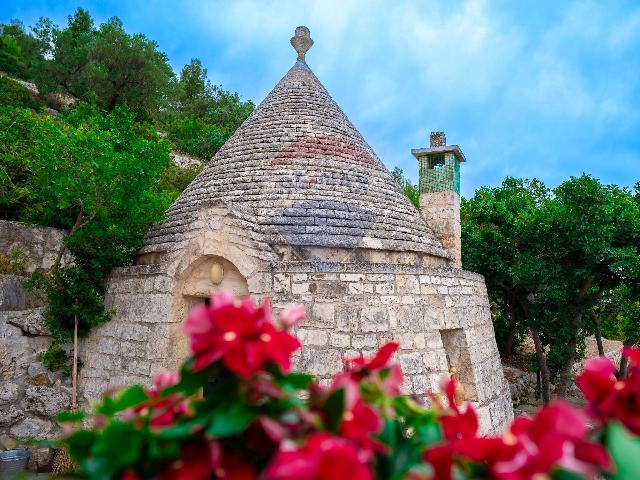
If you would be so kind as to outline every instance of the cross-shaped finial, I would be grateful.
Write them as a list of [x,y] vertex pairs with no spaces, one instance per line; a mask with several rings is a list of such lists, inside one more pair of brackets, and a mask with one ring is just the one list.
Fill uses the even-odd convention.
[[295,31],[294,37],[292,37],[290,41],[293,47],[297,53],[297,60],[300,61],[305,62],[305,56],[306,52],[310,49],[314,42],[310,37],[310,33],[309,29],[305,26],[298,26]]

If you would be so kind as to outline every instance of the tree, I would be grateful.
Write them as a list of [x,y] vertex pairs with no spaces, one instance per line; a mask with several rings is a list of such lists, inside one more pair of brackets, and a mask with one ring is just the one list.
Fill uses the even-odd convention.
[[41,95],[46,95],[50,93],[63,93],[83,100],[88,99],[91,90],[86,73],[91,61],[91,53],[95,33],[92,20],[87,11],[79,8],[73,15],[68,17],[68,24],[66,28],[61,29],[48,20],[44,20],[47,26],[36,31],[41,43],[48,46],[44,54],[33,66],[33,75]]
[[[46,288],[48,300],[45,316],[54,341],[52,347],[59,350],[71,337],[77,318],[80,337],[86,335],[92,327],[107,320],[110,316],[103,304],[105,278],[112,268],[128,263],[139,248],[148,229],[162,217],[171,200],[171,196],[158,187],[160,175],[170,160],[168,142],[159,138],[152,126],[135,123],[134,114],[125,107],[118,107],[107,116],[91,105],[83,104],[55,119],[15,108],[13,115],[0,116],[0,132],[14,132],[0,136],[0,149],[11,152],[10,157],[0,157],[11,177],[9,198],[20,198],[20,210],[14,212],[21,220],[68,229],[63,246],[72,254],[73,264],[64,267],[60,263],[64,250],[60,251],[49,275],[37,277],[33,283]],[[27,138],[24,152],[16,138]],[[17,209],[14,201],[8,205]]]
[[0,24],[0,70],[22,79],[30,79],[30,69],[35,62],[39,59],[42,52],[42,44],[25,30],[24,26],[19,20],[14,20],[8,24]]
[[420,205],[419,200],[420,194],[418,186],[414,185],[409,179],[404,176],[403,170],[398,167],[395,167],[392,172],[393,177],[398,183],[406,195],[410,200],[415,207],[419,209]]
[[529,333],[534,342],[538,367],[541,373],[542,385],[542,397],[546,404],[550,399],[550,375],[538,326],[530,322],[530,307],[538,285],[525,282],[530,262],[528,252],[531,247],[530,228],[538,212],[549,198],[550,192],[540,181],[506,178],[500,187],[494,188],[484,187],[478,190],[471,199],[461,199],[462,260],[464,268],[482,273],[485,277],[499,349],[504,356],[510,356],[514,348],[525,333]]
[[204,160],[209,160],[244,121],[254,109],[254,105],[251,101],[243,102],[237,94],[230,93],[217,86],[213,86],[207,79],[207,71],[198,59],[194,59],[183,68],[173,93],[173,98],[169,108],[161,114],[160,118],[175,148],[179,151]]
[[538,363],[543,377],[543,399],[549,400],[548,380],[552,377],[559,379],[555,394],[564,397],[570,384],[572,368],[584,346],[584,338],[591,328],[591,313],[606,292],[634,282],[640,269],[640,211],[630,191],[613,186],[604,185],[589,175],[572,178],[550,192],[540,183],[508,179],[497,189],[480,189],[472,199],[462,202],[463,261],[464,267],[484,273],[492,305],[501,313],[494,318],[508,319],[508,325],[497,325],[497,332],[506,331],[502,350],[507,352],[511,350],[514,330],[524,329],[530,333],[534,341]]
[[[34,68],[37,85],[43,94],[59,92],[96,104],[109,112],[118,105],[125,104],[140,117],[152,118],[165,104],[174,75],[164,54],[159,51],[157,43],[140,34],[130,35],[126,33],[120,20],[114,17],[96,29],[88,12],[79,8],[69,19],[65,29],[54,27],[51,33],[52,41],[51,58],[42,58]],[[43,35],[50,34],[45,28]]]
[[588,329],[589,314],[605,292],[635,281],[640,270],[640,211],[629,191],[612,185],[604,185],[588,174],[567,180],[553,191],[553,197],[545,204],[532,228],[531,236],[533,243],[531,253],[540,257],[535,260],[531,257],[533,267],[529,272],[531,282],[536,282],[539,286],[532,306],[538,319],[544,324],[546,337],[551,347],[549,358],[559,376],[556,392],[559,396],[564,396],[570,386],[572,369],[577,357],[578,350]]

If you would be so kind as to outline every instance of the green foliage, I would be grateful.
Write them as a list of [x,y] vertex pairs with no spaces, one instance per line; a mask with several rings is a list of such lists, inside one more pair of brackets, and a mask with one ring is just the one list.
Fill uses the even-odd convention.
[[34,109],[39,110],[43,105],[43,103],[21,84],[5,76],[0,76],[0,106],[10,106],[14,107]]
[[632,345],[640,343],[640,289],[638,284],[632,285],[625,284],[610,292],[603,299],[600,306],[600,314],[602,321],[602,334],[607,338],[619,340],[627,344]]
[[403,170],[398,167],[395,167],[392,174],[395,179],[399,184],[405,194],[416,208],[420,208],[419,200],[420,194],[418,186],[413,184],[410,180],[403,175]]
[[24,274],[25,268],[25,260],[22,252],[19,248],[15,248],[8,253],[0,253],[0,274],[20,275]]
[[41,52],[42,46],[38,39],[26,32],[21,22],[17,21],[13,21],[9,24],[0,24],[0,70],[11,75],[24,79],[30,79],[30,69],[32,65],[38,58]]
[[164,167],[159,183],[159,187],[169,195],[172,201],[181,193],[202,169],[203,165],[194,165],[186,167],[181,167],[172,162],[171,162]]
[[168,137],[173,143],[177,151],[188,154],[201,159],[209,159],[219,150],[226,140],[224,133],[219,127],[207,123],[203,120],[193,117],[186,117],[177,119],[167,126]]
[[29,160],[34,156],[37,149],[38,138],[42,125],[45,121],[45,117],[39,116],[28,110],[17,108],[0,106],[0,219],[19,220],[27,203],[27,199],[30,194],[30,188],[27,183],[31,176],[31,172]]
[[51,58],[42,58],[34,67],[34,76],[41,93],[58,92],[68,94],[85,101],[91,102],[109,111],[120,105],[126,105],[139,116],[146,118],[154,116],[164,103],[173,77],[173,73],[164,54],[158,51],[157,44],[140,34],[128,35],[119,19],[113,18],[96,29],[88,12],[79,8],[73,16],[69,17],[67,26],[62,29],[55,27],[45,33],[52,38]]
[[37,360],[39,361],[53,371],[61,371],[64,376],[69,376],[71,370],[68,361],[68,356],[65,350],[58,344],[54,344],[46,350],[37,354]]
[[[170,194],[159,189],[159,177],[170,159],[168,142],[158,137],[151,126],[134,122],[134,113],[120,106],[106,116],[94,107],[84,104],[56,119],[37,115],[25,110],[14,110],[0,117],[0,132],[15,130],[14,134],[0,137],[0,148],[16,155],[2,156],[4,171],[14,171],[7,187],[9,199],[20,199],[19,209],[13,200],[6,209],[21,220],[68,229],[64,244],[73,257],[73,265],[61,267],[56,265],[48,276],[41,276],[33,282],[46,290],[48,300],[45,317],[54,341],[53,348],[57,348],[70,339],[75,317],[79,319],[79,334],[85,335],[95,326],[107,320],[109,316],[103,305],[105,276],[113,268],[127,263],[141,246],[144,235],[153,224],[160,220],[171,199]],[[14,138],[24,134],[23,140]]]
[[168,108],[160,117],[170,139],[178,151],[206,160],[210,159],[248,116],[253,110],[254,106],[252,102],[243,102],[237,94],[232,94],[216,86],[211,85],[206,78],[207,71],[198,59],[194,59],[183,68],[173,93],[173,100]]
[[549,347],[547,359],[551,374],[559,374],[561,386],[566,387],[573,363],[584,349],[584,338],[591,330],[590,313],[605,293],[624,285],[635,284],[640,270],[640,209],[631,192],[612,185],[604,185],[591,176],[583,175],[568,180],[552,191],[539,182],[508,179],[499,188],[481,188],[472,199],[462,201],[463,266],[485,275],[491,303],[500,312],[494,316],[500,319],[509,318],[510,331],[533,328],[539,332],[542,343]]
[[640,457],[640,438],[631,434],[620,424],[616,422],[612,422],[608,427],[606,433],[606,444],[617,467],[615,478],[624,479],[633,479],[640,478],[640,463],[638,460]]

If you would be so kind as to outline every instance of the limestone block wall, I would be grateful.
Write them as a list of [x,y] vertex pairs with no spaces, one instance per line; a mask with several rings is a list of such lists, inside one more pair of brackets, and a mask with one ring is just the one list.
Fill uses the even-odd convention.
[[278,265],[274,274],[274,304],[277,309],[294,302],[305,305],[309,319],[297,327],[296,333],[304,344],[304,349],[296,356],[295,367],[317,375],[321,382],[327,383],[332,374],[342,369],[342,359],[361,355],[370,355],[385,342],[395,340],[401,344],[397,359],[403,368],[406,378],[404,388],[406,393],[422,396],[427,392],[438,391],[451,366],[459,367],[459,376],[466,388],[467,400],[475,402],[483,431],[500,431],[513,416],[509,388],[504,378],[494,335],[483,278],[479,275],[458,270],[443,269],[425,270],[413,267],[388,265],[324,264],[299,262]]
[[[298,261],[275,264],[272,274],[273,291],[267,292],[250,284],[248,293],[258,298],[265,294],[271,296],[275,312],[293,303],[305,305],[309,318],[297,327],[295,332],[305,346],[295,357],[295,368],[310,372],[326,385],[332,375],[342,369],[343,359],[361,355],[372,355],[379,346],[393,339],[401,344],[397,359],[406,375],[404,392],[422,397],[427,392],[439,391],[451,365],[460,368],[459,377],[466,387],[467,399],[476,405],[483,431],[500,431],[513,416],[508,385],[504,378],[494,336],[483,277],[473,273],[448,269],[426,269],[404,265],[342,264]],[[118,311],[114,319],[101,327],[83,343],[81,354],[86,366],[81,370],[81,385],[86,399],[97,399],[105,389],[135,383],[148,384],[152,375],[164,370],[175,370],[188,353],[187,340],[181,330],[189,306],[182,297],[179,283],[158,265],[141,265],[117,270],[111,280],[106,305]]]
[[90,336],[81,342],[80,355],[84,362],[80,375],[81,392],[86,400],[97,400],[106,389],[122,387],[136,383],[148,384],[153,375],[162,371],[175,370],[181,359],[179,342],[183,339],[180,329],[182,317],[174,313],[174,294],[176,281],[161,270],[158,265],[139,265],[116,269],[110,279],[105,305],[116,312],[113,319],[94,330]]
[[460,197],[455,191],[448,190],[439,192],[425,193],[420,193],[420,213],[442,244],[445,249],[452,255],[456,266],[461,268],[461,235],[460,212]]
[[[19,275],[0,274],[0,449],[26,445],[31,451],[29,470],[45,470],[51,461],[52,453],[50,449],[25,443],[28,438],[51,438],[59,432],[54,420],[56,414],[70,407],[70,381],[59,372],[50,372],[38,359],[38,355],[49,347],[50,339],[43,317],[44,299],[42,295],[26,291],[23,285],[28,278],[28,273],[35,271],[46,271],[52,266],[60,250],[65,232],[58,229],[28,225],[17,222],[0,221],[0,253],[6,254],[19,250],[24,263]],[[68,262],[70,257],[64,256],[62,262]]]

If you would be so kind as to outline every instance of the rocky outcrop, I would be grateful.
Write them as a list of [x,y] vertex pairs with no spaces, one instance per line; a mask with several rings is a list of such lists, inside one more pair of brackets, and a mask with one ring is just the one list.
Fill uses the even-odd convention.
[[[19,222],[0,220],[0,252],[7,254],[18,249],[24,262],[25,273],[36,271],[45,271],[52,267],[59,253],[62,244],[62,240],[66,232],[60,229],[23,224]],[[62,258],[62,264],[70,262],[70,256],[66,253]]]
[[8,323],[21,329],[25,335],[36,336],[47,336],[48,332],[43,315],[43,306],[38,308],[6,312],[5,315]]
[[[23,261],[22,275],[0,275],[0,447],[7,448],[26,446],[32,450],[29,468],[33,470],[45,470],[51,461],[52,453],[50,449],[26,443],[29,438],[44,439],[57,435],[59,430],[54,420],[56,415],[70,406],[70,393],[69,380],[63,377],[61,373],[48,370],[38,359],[39,354],[47,349],[51,341],[43,315],[44,299],[42,295],[28,291],[24,286],[30,272],[48,270],[54,263],[59,253],[65,232],[57,229],[26,225],[16,222],[0,221],[0,253],[9,254],[18,250]],[[65,254],[62,258],[63,265],[70,260]]]

